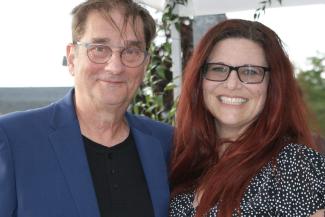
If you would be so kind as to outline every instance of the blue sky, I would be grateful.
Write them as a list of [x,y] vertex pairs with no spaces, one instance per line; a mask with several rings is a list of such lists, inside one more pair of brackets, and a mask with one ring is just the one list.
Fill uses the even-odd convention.
[[[62,66],[62,59],[65,54],[65,45],[71,41],[70,24],[70,12],[73,6],[80,2],[79,0],[59,0],[55,1],[33,0],[26,1],[22,0],[16,1],[2,1],[0,11],[0,22],[1,30],[0,39],[1,43],[0,62],[1,73],[0,87],[63,86],[72,86],[73,81],[66,67]],[[313,6],[286,7],[266,10],[266,14],[261,16],[260,21],[270,27],[278,33],[285,43],[289,56],[296,65],[300,67],[306,68],[306,58],[315,55],[317,51],[325,53],[325,4]],[[237,18],[252,19],[254,11],[246,11],[226,14],[230,18]]]

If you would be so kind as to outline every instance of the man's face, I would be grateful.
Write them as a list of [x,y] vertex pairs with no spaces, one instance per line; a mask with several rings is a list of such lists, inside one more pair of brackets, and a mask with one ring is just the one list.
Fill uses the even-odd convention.
[[115,9],[110,12],[110,15],[116,24],[117,27],[107,20],[103,15],[96,11],[91,12],[88,16],[85,28],[85,32],[79,41],[82,43],[98,43],[110,46],[113,50],[113,54],[107,63],[95,63],[91,61],[87,55],[87,47],[79,45],[69,45],[67,49],[68,64],[70,73],[74,76],[76,100],[76,106],[86,108],[90,106],[99,109],[117,108],[126,110],[136,91],[143,79],[146,67],[149,61],[148,56],[140,66],[130,68],[123,64],[121,58],[121,47],[126,47],[131,44],[135,44],[143,50],[145,50],[145,42],[143,30],[143,23],[139,18],[136,23],[136,27],[132,26],[132,23],[128,22],[126,27],[122,30],[124,23],[124,19],[119,10]]

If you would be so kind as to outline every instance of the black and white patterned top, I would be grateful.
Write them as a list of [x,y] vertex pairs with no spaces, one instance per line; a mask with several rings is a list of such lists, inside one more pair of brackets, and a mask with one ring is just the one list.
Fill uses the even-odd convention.
[[[277,161],[276,174],[273,166],[270,161],[251,181],[245,193],[240,205],[241,211],[241,216],[258,217],[284,217],[288,216],[293,217],[304,217],[309,216],[319,209],[325,209],[325,157],[306,146],[294,144],[289,144],[278,154]],[[171,199],[169,214],[170,217],[193,217],[195,214],[195,209],[193,206],[194,192],[189,192],[178,195]],[[217,206],[212,208],[207,216],[210,217],[217,217]],[[239,216],[234,211],[233,216]]]

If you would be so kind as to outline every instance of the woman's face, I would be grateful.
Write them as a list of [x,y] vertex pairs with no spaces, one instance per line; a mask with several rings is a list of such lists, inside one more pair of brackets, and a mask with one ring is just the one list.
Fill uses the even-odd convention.
[[[206,107],[214,117],[219,136],[222,138],[234,140],[255,120],[262,110],[264,106],[267,94],[267,88],[269,80],[268,72],[266,72],[263,81],[260,83],[248,84],[241,82],[235,70],[231,70],[227,80],[223,81],[214,81],[203,79],[203,90],[204,102]],[[223,64],[235,67],[249,65],[268,67],[265,57],[264,51],[260,45],[250,40],[242,38],[229,38],[218,42],[214,47],[207,60],[207,63],[216,63]],[[212,68],[213,73],[221,69],[216,68]],[[247,71],[248,75],[251,71]]]

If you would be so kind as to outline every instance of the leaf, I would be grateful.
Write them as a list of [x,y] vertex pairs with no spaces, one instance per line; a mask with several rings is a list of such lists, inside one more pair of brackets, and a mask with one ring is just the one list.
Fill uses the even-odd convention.
[[164,91],[168,91],[172,90],[177,86],[173,83],[171,82],[169,83],[165,86]]

